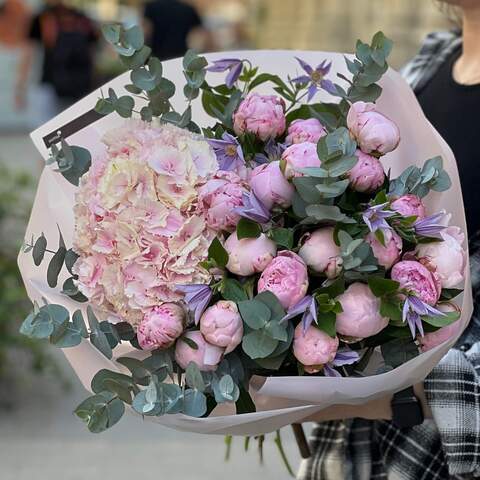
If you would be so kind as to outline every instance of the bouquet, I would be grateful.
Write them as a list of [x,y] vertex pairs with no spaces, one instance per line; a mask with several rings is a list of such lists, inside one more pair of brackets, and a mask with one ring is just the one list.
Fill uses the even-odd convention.
[[[62,349],[92,395],[74,410],[92,432],[100,432],[118,423],[126,408],[173,428],[216,434],[262,434],[299,420],[334,403],[358,403],[403,388],[423,378],[462,332],[471,312],[464,234],[465,228],[458,176],[451,152],[425,119],[404,83],[386,64],[393,43],[379,32],[369,45],[358,41],[355,56],[315,53],[297,56],[295,74],[280,76],[290,52],[202,57],[191,51],[181,60],[161,63],[144,44],[140,28],[109,24],[102,30],[130,72],[93,94],[32,135],[41,150],[51,149],[19,262],[34,308],[20,329],[28,337],[48,340]],[[273,69],[263,73],[251,62],[256,59]],[[28,251],[37,267],[49,256],[48,266],[33,270]],[[58,225],[58,248],[50,247]],[[183,99],[175,93],[183,77]]]

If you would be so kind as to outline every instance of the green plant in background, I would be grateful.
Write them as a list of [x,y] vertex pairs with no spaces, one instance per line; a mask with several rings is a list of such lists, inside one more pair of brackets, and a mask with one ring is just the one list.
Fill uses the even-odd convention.
[[26,172],[15,172],[7,168],[4,164],[0,163],[0,236],[1,240],[0,245],[0,384],[14,376],[19,379],[18,372],[12,373],[20,355],[28,360],[27,365],[35,372],[44,372],[48,370],[57,370],[55,362],[45,350],[45,344],[26,337],[18,332],[20,323],[27,314],[31,306],[24,288],[17,265],[17,253],[21,243],[25,224],[28,218],[28,213],[31,207],[32,178]]

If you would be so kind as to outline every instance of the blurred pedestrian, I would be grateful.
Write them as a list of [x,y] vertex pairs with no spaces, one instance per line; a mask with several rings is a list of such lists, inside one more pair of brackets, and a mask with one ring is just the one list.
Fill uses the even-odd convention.
[[194,6],[179,0],[154,0],[147,3],[144,10],[144,25],[147,38],[147,42],[151,47],[155,56],[162,60],[183,56],[189,47],[189,38],[195,35],[207,38],[207,34],[202,24],[202,19]]
[[26,43],[31,16],[30,10],[23,0],[5,0],[0,6],[0,63],[2,66],[0,73],[0,83],[2,86],[0,97],[1,111],[4,122],[5,120],[5,115],[8,116],[10,125],[15,127],[18,119],[18,111],[24,107],[23,101],[24,95],[17,96],[15,86],[15,72],[17,72],[23,49]]
[[30,47],[26,49],[21,68],[21,73],[17,87],[17,92],[25,91],[24,85],[32,65],[34,48],[39,46],[43,53],[43,62],[41,68],[41,83],[44,96],[49,99],[51,109],[50,116],[61,111],[90,92],[93,87],[94,63],[94,48],[98,38],[97,29],[93,21],[80,10],[66,5],[60,0],[48,0],[32,21],[29,33]]
[[[478,189],[480,181],[480,170],[478,166],[478,127],[477,113],[480,106],[480,0],[441,0],[450,9],[454,7],[459,13],[460,27],[450,32],[436,32],[429,35],[419,53],[402,71],[415,92],[427,118],[449,144],[457,160],[464,202],[469,238],[470,264],[474,302],[474,312],[470,323],[458,342],[440,362],[421,385],[415,385],[415,393],[422,406],[426,420],[422,422],[421,415],[406,428],[400,428],[397,422],[390,421],[395,415],[391,405],[391,398],[382,398],[360,406],[334,407],[324,410],[309,420],[323,422],[314,427],[311,444],[313,456],[303,463],[298,478],[302,480],[341,480],[345,478],[353,480],[387,479],[404,480],[441,480],[478,478],[480,474],[480,208]],[[404,412],[415,410],[417,405],[412,391],[400,400]]]

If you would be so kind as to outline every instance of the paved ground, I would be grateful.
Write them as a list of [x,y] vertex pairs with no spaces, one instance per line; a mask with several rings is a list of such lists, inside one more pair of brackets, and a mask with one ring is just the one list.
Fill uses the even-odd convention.
[[[15,409],[8,411],[0,411],[0,480],[94,480],[101,479],[130,480],[137,477],[142,480],[166,478],[170,480],[234,480],[247,479],[277,480],[288,477],[271,438],[265,445],[265,465],[260,467],[254,447],[247,455],[243,450],[243,439],[234,440],[231,462],[224,463],[224,445],[222,437],[201,436],[173,431],[160,426],[142,422],[138,417],[126,415],[118,425],[108,432],[98,435],[88,433],[81,422],[72,415],[73,408],[84,398],[86,393],[59,352],[55,352],[72,384],[72,391],[65,392],[50,378],[35,378],[20,370],[23,380],[15,392]],[[22,135],[0,136],[0,158],[12,166],[25,168],[35,175],[39,171],[40,161],[27,137]],[[284,440],[286,450],[294,468],[298,463],[297,449],[289,429],[285,429]]]
[[[85,396],[85,392],[66,363],[59,357],[74,388],[67,394],[50,378],[29,378],[16,393],[16,408],[11,411],[0,411],[0,480],[72,480],[101,479],[130,480],[136,476],[143,480],[166,478],[173,480],[228,480],[247,479],[277,480],[288,477],[271,438],[265,442],[265,463],[263,467],[259,465],[255,447],[245,454],[242,437],[234,440],[230,463],[224,463],[224,448],[223,437],[198,435],[178,432],[145,422],[132,415],[126,415],[117,426],[104,433],[96,435],[88,433],[81,422],[70,412]],[[285,447],[293,466],[298,464],[298,454],[289,429],[284,429],[284,439]]]

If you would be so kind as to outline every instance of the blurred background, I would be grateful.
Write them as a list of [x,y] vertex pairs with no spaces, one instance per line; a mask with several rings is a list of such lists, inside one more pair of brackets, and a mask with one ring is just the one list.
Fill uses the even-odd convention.
[[[146,480],[165,475],[172,479],[221,479],[227,471],[230,479],[252,478],[275,479],[288,477],[271,440],[267,436],[264,466],[259,466],[254,446],[245,455],[242,439],[234,440],[231,461],[224,465],[224,443],[222,437],[203,437],[175,432],[128,416],[112,430],[98,436],[90,434],[70,412],[84,398],[85,392],[59,352],[44,344],[30,342],[19,336],[17,328],[30,308],[17,271],[16,259],[42,163],[28,137],[29,132],[93,89],[123,71],[114,54],[99,37],[99,24],[104,21],[121,21],[129,24],[142,23],[153,51],[163,59],[181,55],[188,46],[201,51],[244,49],[297,49],[351,51],[357,38],[368,41],[379,28],[396,42],[390,63],[397,69],[416,53],[423,37],[430,31],[451,28],[451,21],[429,0],[191,0],[180,3],[176,0],[159,0],[148,4],[139,0],[110,0],[42,1],[0,0],[0,434],[0,479],[4,480],[114,478],[119,480],[137,475]],[[285,451],[295,469],[300,457],[290,431],[284,430]],[[72,91],[69,79],[81,74],[85,87],[83,91]]]

